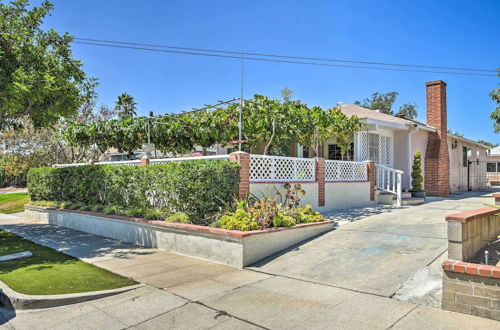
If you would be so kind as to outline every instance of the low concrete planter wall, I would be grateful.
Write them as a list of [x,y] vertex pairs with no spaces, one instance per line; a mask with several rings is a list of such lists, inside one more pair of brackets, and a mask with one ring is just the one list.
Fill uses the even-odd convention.
[[150,221],[143,219],[118,216],[110,216],[88,212],[68,210],[60,210],[37,207],[27,205],[25,208],[27,217],[47,221],[47,223],[118,240],[139,245],[224,264],[239,268],[246,266],[303,241],[332,229],[334,221],[329,221],[305,224],[290,227],[246,232],[186,224],[170,223],[162,221]]

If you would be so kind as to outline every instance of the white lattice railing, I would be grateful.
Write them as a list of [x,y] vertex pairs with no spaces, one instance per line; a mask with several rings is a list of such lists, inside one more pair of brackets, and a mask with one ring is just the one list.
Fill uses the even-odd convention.
[[401,206],[402,193],[401,178],[404,172],[399,170],[378,164],[375,165],[376,171],[376,187],[381,190],[397,195],[397,206]]
[[[157,164],[170,162],[177,161],[196,160],[215,159],[225,159],[229,160],[230,155],[215,155],[213,156],[206,156],[186,157],[174,158],[154,159],[150,159],[150,164]],[[94,165],[115,165],[140,166],[140,160],[130,160],[128,161],[109,161],[95,162]],[[55,167],[67,167],[82,166],[89,165],[86,163],[75,163],[73,164],[56,164]]]
[[298,181],[302,182],[315,181],[315,159],[311,158],[282,157],[278,156],[256,155],[252,154],[250,157],[250,182],[281,182]]
[[347,161],[329,160],[325,160],[325,181],[368,181],[368,170],[367,163],[363,162]]
[[230,155],[214,155],[212,156],[202,156],[186,157],[172,158],[154,159],[150,159],[150,164],[155,164],[166,163],[176,161],[196,160],[215,159],[224,159],[229,160]]

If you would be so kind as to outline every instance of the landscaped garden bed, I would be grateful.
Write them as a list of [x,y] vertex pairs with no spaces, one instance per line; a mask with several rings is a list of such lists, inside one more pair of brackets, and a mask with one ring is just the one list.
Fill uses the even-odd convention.
[[299,207],[300,198],[304,193],[299,184],[285,186],[285,191],[269,198],[256,199],[251,197],[240,201],[235,198],[239,185],[239,164],[224,160],[196,160],[145,166],[88,166],[61,168],[41,168],[30,171],[28,178],[28,186],[33,205],[26,207],[28,216],[44,220],[50,223],[102,236],[231,265],[237,267],[243,267],[309,238],[331,229],[333,222],[326,220],[310,206]]

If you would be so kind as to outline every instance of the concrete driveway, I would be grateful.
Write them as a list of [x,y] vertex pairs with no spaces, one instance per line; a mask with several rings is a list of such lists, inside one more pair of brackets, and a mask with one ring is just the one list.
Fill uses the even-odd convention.
[[[431,198],[423,205],[397,209],[384,209],[378,214],[371,215],[360,220],[345,224],[335,230],[298,247],[267,259],[249,267],[257,271],[334,286],[360,292],[392,297],[414,274],[428,266],[439,257],[446,258],[447,242],[447,230],[445,216],[449,214],[478,208],[493,202],[491,197],[475,193],[469,193],[445,199]],[[439,269],[441,264],[435,263]]]
[[[0,309],[0,329],[241,329],[451,329],[497,329],[499,322],[387,298],[420,267],[424,267],[444,250],[446,245],[444,214],[475,208],[492,200],[468,195],[466,199],[435,201],[424,206],[394,210],[377,215],[375,210],[361,221],[351,223],[299,247],[253,267],[255,271],[235,269],[157,250],[144,248],[27,219],[21,214],[0,216],[0,227],[39,243],[80,258],[88,262],[144,283],[145,287],[114,296],[83,303],[47,309],[19,311]],[[398,258],[398,262],[392,262],[391,257]]]

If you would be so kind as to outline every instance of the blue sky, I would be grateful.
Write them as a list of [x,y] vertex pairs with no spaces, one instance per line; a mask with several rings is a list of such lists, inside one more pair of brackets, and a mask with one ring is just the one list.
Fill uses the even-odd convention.
[[[45,25],[61,32],[67,31],[78,37],[241,51],[385,62],[494,69],[500,66],[500,1],[443,0],[439,1],[312,1],[189,1],[171,0],[167,1],[95,0],[78,1],[54,0],[55,9]],[[469,138],[500,142],[499,136],[493,133],[489,115],[495,106],[487,95],[500,81],[497,77],[458,76],[444,74],[379,71],[244,61],[244,95],[250,98],[255,92],[277,98],[284,85],[293,90],[295,97],[311,105],[330,107],[341,101],[347,103],[370,96],[374,92],[400,92],[396,108],[402,103],[415,102],[419,107],[419,119],[425,121],[425,81],[441,79],[448,83],[448,114],[449,128],[458,131]],[[140,114],[176,112],[239,96],[240,86],[240,60],[234,60],[106,48],[74,44],[74,55],[83,61],[88,74],[99,78],[99,103],[112,106],[118,94],[128,92],[136,98]]]

